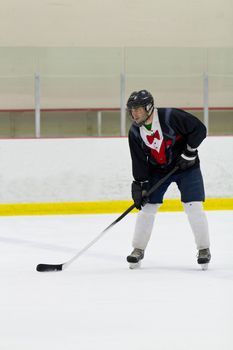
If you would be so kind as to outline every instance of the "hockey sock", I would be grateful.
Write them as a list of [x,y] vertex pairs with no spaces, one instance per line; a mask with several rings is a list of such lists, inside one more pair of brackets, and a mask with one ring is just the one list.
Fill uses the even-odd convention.
[[205,212],[204,213],[202,202],[190,202],[188,203],[183,203],[184,209],[186,214],[187,214],[190,225],[195,238],[196,246],[198,250],[203,249],[209,248],[210,245],[209,236],[208,224]]
[[145,250],[146,247],[148,243],[152,232],[155,215],[160,206],[160,204],[146,204],[138,214],[137,217],[134,235],[132,245],[135,248],[137,248]]

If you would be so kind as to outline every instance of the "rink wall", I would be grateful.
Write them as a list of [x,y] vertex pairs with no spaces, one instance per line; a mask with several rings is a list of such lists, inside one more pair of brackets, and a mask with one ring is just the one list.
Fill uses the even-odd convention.
[[[95,213],[122,212],[132,203],[130,193],[130,186],[132,179],[130,158],[127,138],[80,138],[76,139],[40,139],[0,140],[0,162],[1,166],[0,177],[0,215],[52,214]],[[199,149],[202,170],[205,183],[207,199],[205,205],[206,209],[233,209],[233,136],[227,137],[208,137],[202,144]],[[180,210],[179,192],[173,183],[167,192],[162,210]]]

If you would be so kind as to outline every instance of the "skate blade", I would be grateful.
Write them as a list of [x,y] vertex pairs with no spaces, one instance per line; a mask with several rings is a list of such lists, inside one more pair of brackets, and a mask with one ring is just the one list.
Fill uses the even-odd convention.
[[204,271],[206,271],[208,268],[208,263],[204,263],[206,264],[199,264],[201,265],[201,269]]
[[138,263],[129,263],[129,268],[131,269],[135,269],[140,268],[141,264],[141,262],[136,262]]

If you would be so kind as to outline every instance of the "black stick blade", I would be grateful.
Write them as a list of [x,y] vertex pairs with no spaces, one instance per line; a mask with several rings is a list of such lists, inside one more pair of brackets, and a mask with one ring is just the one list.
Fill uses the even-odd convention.
[[45,272],[60,271],[62,270],[63,264],[38,264],[36,268],[37,271],[40,272]]

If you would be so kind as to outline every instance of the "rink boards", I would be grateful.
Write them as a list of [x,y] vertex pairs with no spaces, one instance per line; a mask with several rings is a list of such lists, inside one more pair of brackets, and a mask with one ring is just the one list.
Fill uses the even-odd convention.
[[[118,213],[122,212],[132,205],[131,194],[131,185],[132,179],[131,162],[127,137],[119,138],[87,138],[65,139],[46,139],[0,140],[0,158],[1,168],[0,179],[1,183],[0,190],[0,215],[82,214],[109,213]],[[208,137],[199,148],[199,153],[205,186],[206,200],[204,205],[206,210],[233,210],[233,160],[232,156],[233,142],[233,136],[227,137]],[[180,194],[176,186],[173,182],[167,190],[164,203],[160,211],[181,211]]]

